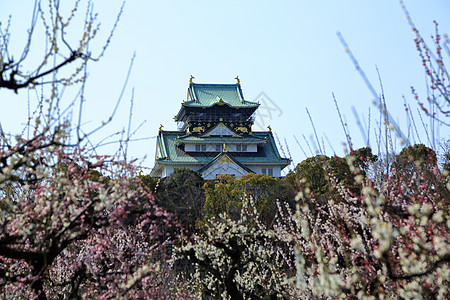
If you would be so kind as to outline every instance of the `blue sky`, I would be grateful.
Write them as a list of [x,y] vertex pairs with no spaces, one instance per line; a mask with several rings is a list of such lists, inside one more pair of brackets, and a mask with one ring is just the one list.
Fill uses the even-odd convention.
[[[356,148],[366,146],[352,112],[352,106],[367,124],[369,107],[371,111],[371,132],[378,126],[379,113],[371,103],[373,98],[349,59],[336,34],[341,32],[373,85],[380,92],[377,67],[381,76],[388,107],[397,122],[407,130],[402,95],[412,104],[415,104],[409,88],[414,85],[424,97],[425,78],[413,40],[414,36],[398,1],[341,0],[305,1],[130,1],[126,3],[124,13],[106,55],[100,62],[91,64],[86,96],[87,100],[83,116],[87,130],[99,124],[109,116],[121,91],[132,56],[136,54],[132,71],[123,99],[113,122],[91,138],[97,141],[128,126],[131,94],[134,88],[132,129],[144,122],[133,138],[149,138],[130,144],[129,155],[138,158],[146,157],[142,166],[153,167],[155,147],[155,136],[161,123],[166,130],[176,130],[176,124],[173,119],[186,95],[190,74],[197,83],[234,83],[238,74],[246,100],[258,100],[263,102],[262,117],[255,129],[264,131],[269,124],[279,138],[286,152],[287,144],[295,164],[306,158],[293,136],[310,156],[303,134],[315,152],[311,138],[314,133],[306,109],[310,111],[319,139],[324,141],[326,155],[342,155],[345,138],[333,100],[332,92],[336,97]],[[406,5],[412,18],[424,37],[429,37],[434,31],[433,19],[439,22],[441,33],[450,32],[450,0],[405,0]],[[26,90],[16,95],[9,91],[0,91],[1,110],[0,119],[3,129],[9,132],[19,132],[27,117]],[[31,12],[33,0],[2,0],[0,4],[0,20],[6,24],[8,15],[12,15],[12,35],[19,48]],[[111,0],[94,2],[102,26],[98,42],[104,41],[122,1]],[[112,153],[119,145],[112,144],[99,148],[100,153]],[[449,136],[449,128],[441,127],[439,133],[441,139]],[[80,29],[75,27],[70,33],[74,39],[79,35]],[[369,138],[373,149],[377,148],[374,135]],[[427,141],[424,133],[422,143]],[[326,139],[330,140],[333,152]]]

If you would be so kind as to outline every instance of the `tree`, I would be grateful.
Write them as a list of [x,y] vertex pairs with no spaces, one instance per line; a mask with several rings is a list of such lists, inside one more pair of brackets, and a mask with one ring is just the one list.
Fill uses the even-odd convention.
[[[173,213],[184,229],[191,233],[194,231],[197,220],[201,219],[203,204],[204,206],[205,198],[203,187],[204,181],[200,173],[187,168],[176,169],[176,170],[166,178],[157,181],[157,188],[154,184],[156,180],[152,180],[154,187],[153,189],[154,195],[159,206],[160,206],[169,212]],[[151,179],[146,179],[148,183]]]
[[236,181],[236,185],[240,191],[242,197],[240,198],[251,197],[254,203],[255,208],[257,209],[260,220],[265,224],[270,227],[278,211],[277,205],[277,201],[284,204],[288,204],[291,208],[295,208],[295,192],[293,186],[291,185],[285,180],[281,178],[277,178],[259,173],[249,173],[243,176],[242,176]]
[[286,180],[258,173],[249,173],[237,179],[228,175],[222,175],[218,176],[218,180],[208,182],[204,185],[206,200],[203,209],[204,216],[207,221],[222,214],[226,214],[233,220],[239,220],[242,208],[242,202],[247,198],[251,198],[260,218],[267,226],[271,225],[277,212],[277,200],[283,203],[287,203],[292,207],[294,207],[295,192],[293,186],[289,184]]
[[418,144],[406,147],[397,155],[394,164],[395,169],[400,174],[417,170],[424,172],[433,170],[437,165],[437,159],[435,151],[429,148],[422,144]]
[[322,155],[318,155],[313,157],[308,158],[297,165],[292,172],[290,172],[286,177],[296,188],[297,192],[302,188],[307,188],[317,194],[323,194],[327,192],[327,183],[328,179],[325,172],[325,165],[328,157]]
[[[448,195],[445,199],[426,182],[430,179],[417,172],[400,178],[394,173],[385,175],[383,183],[376,189],[373,179],[367,178],[358,184],[361,192],[357,194],[350,192],[349,188],[332,181],[336,189],[340,190],[339,199],[336,194],[329,194],[319,202],[313,192],[299,194],[299,207],[295,213],[287,213],[279,220],[275,228],[279,236],[289,243],[296,256],[296,277],[292,279],[297,290],[297,297],[304,299],[319,298],[330,299],[336,296],[343,299],[364,298],[386,298],[397,297],[416,298],[425,297],[429,299],[447,298],[449,294],[448,276],[450,259],[448,248],[450,235],[448,209]],[[438,170],[434,170],[435,182],[443,182]]]
[[[40,0],[35,0],[31,25],[27,32],[27,38],[22,53],[11,53],[11,40],[9,22],[6,28],[0,28],[0,88],[9,89],[17,93],[21,89],[46,84],[56,85],[54,84],[70,85],[78,83],[84,80],[85,73],[83,71],[89,61],[97,61],[102,57],[109,44],[122,12],[122,7],[111,32],[104,45],[97,53],[93,52],[91,43],[95,38],[100,28],[100,24],[94,11],[92,4],[89,0],[86,10],[83,14],[87,17],[83,27],[74,30],[75,22],[73,22],[80,10],[80,0],[76,2],[65,18],[63,14],[62,3],[58,0],[48,0],[49,11],[45,11],[45,4]],[[39,28],[39,22],[44,28],[46,47],[38,64],[29,63],[30,50],[34,47],[33,38]],[[80,36],[79,41],[71,42],[72,38],[67,35],[79,32]],[[25,65],[30,65],[30,69],[25,69]]]
[[[110,36],[96,58],[88,49],[98,30],[95,14],[92,10],[92,3],[88,1],[84,30],[76,46],[69,43],[66,35],[81,2],[77,0],[67,18],[62,17],[61,1],[50,0],[48,5],[41,5],[40,1],[35,1],[35,10],[25,49],[18,60],[14,60],[9,50],[9,29],[2,30],[0,40],[0,88],[12,89],[16,92],[25,87],[33,89],[38,85],[45,85],[37,93],[42,97],[34,114],[30,118],[25,129],[30,130],[30,136],[0,133],[0,294],[8,299],[101,298],[153,298],[172,297],[183,292],[174,282],[176,278],[167,263],[168,248],[172,242],[170,234],[174,232],[173,216],[159,207],[152,196],[136,178],[136,167],[119,156],[103,156],[95,154],[88,139],[90,133],[84,133],[80,123],[74,126],[59,107],[65,87],[69,86],[79,90],[80,103],[85,102],[84,87],[87,81],[87,62],[101,57],[109,44]],[[30,53],[32,38],[40,19],[43,23],[49,46],[38,66],[30,71],[22,70]]]
[[204,184],[205,195],[206,199],[203,208],[203,215],[205,220],[207,221],[219,216],[221,214],[226,214],[233,220],[238,220],[242,206],[241,194],[236,185],[236,179],[231,175],[218,175],[217,180],[215,181],[209,181]]
[[335,188],[335,182],[340,183],[354,193],[360,193],[359,188],[356,183],[366,177],[372,163],[378,159],[376,155],[373,155],[370,148],[366,147],[355,150],[352,150],[350,154],[343,157],[334,156],[330,157],[323,155],[318,155],[307,159],[298,164],[293,171],[289,172],[286,178],[290,183],[296,187],[297,191],[313,192],[319,198],[319,196],[325,196],[331,193],[340,193]]
[[223,214],[207,223],[203,231],[196,233],[191,241],[177,249],[178,259],[188,259],[194,271],[185,275],[191,289],[197,297],[207,297],[213,299],[270,299],[287,298],[290,294],[290,288],[284,284],[286,262],[278,250],[280,246],[280,241],[273,231],[260,222],[256,208],[245,198],[239,220],[231,220],[227,215]]
[[[163,255],[163,245],[170,227],[171,217],[156,205],[151,195],[143,189],[141,185],[131,184],[134,170],[131,165],[106,157],[89,155],[80,147],[66,147],[64,128],[59,132],[38,135],[32,139],[19,141],[16,145],[0,151],[1,170],[0,191],[7,191],[12,187],[14,192],[3,192],[0,219],[0,285],[3,294],[13,297],[37,297],[42,299],[64,294],[78,297],[96,292],[116,294],[127,293],[125,287],[131,278],[148,277],[158,263],[155,257]],[[120,235],[131,242],[118,245],[114,242]],[[125,224],[126,218],[134,214],[134,224]],[[117,253],[114,247],[124,247]],[[148,271],[142,274],[141,267]]]

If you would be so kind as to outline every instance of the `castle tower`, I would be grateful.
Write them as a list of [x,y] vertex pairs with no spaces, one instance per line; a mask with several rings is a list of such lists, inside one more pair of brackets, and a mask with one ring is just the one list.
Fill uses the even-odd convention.
[[155,165],[151,172],[152,177],[165,177],[171,174],[175,169],[187,167],[200,172],[205,179],[215,179],[218,174],[230,174],[239,177],[250,172],[261,173],[276,177],[281,177],[281,170],[289,164],[289,159],[281,158],[278,151],[271,131],[252,131],[255,113],[259,104],[244,99],[240,83],[237,77],[237,84],[198,84],[193,82],[191,77],[186,99],[182,104],[178,113],[174,118],[178,125],[178,131],[165,131],[160,127],[157,139]]

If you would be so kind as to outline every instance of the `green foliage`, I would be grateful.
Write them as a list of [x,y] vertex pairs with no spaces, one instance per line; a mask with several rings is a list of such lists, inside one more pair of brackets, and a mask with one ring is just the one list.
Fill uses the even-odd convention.
[[293,209],[294,205],[295,191],[292,185],[282,178],[276,178],[258,173],[249,173],[237,179],[237,184],[241,192],[241,198],[249,196],[252,197],[253,201],[262,221],[268,225],[271,224],[278,210],[276,202],[278,200],[289,204]]
[[293,184],[296,185],[297,189],[308,189],[319,195],[326,193],[327,189],[328,181],[328,177],[325,171],[326,162],[329,158],[323,155],[318,155],[313,157],[308,158],[297,165],[292,172],[287,175],[288,180]]
[[188,168],[182,168],[178,169],[175,169],[173,173],[169,176],[165,182],[165,186],[170,188],[175,187],[179,187],[187,185],[193,185],[195,186],[200,184],[200,186],[203,181],[203,177],[202,179],[201,173],[198,172]]
[[369,165],[377,160],[377,156],[373,155],[370,148],[366,147],[351,152],[351,154],[342,158],[336,156],[328,157],[324,155],[319,155],[308,158],[300,163],[286,176],[286,180],[291,183],[295,187],[297,191],[313,192],[317,196],[323,196],[333,194],[338,194],[334,184],[330,181],[332,177],[340,184],[347,188],[354,193],[360,193],[359,186],[355,184],[356,180],[354,175],[362,175],[364,178]]
[[158,185],[158,183],[160,180],[160,178],[149,176],[151,175],[139,175],[138,177],[142,182],[149,190],[149,191],[153,193],[155,192]]
[[239,218],[239,213],[241,209],[241,193],[236,186],[236,179],[230,175],[219,175],[216,181],[209,181],[204,184],[205,195],[206,199],[203,208],[203,213],[205,220],[208,220],[224,213],[228,215],[235,220]]
[[[341,157],[333,156],[328,159],[326,163],[326,171],[328,175],[332,174],[339,184],[340,183],[351,190],[354,193],[359,191],[358,187],[354,184],[355,180],[349,166],[350,161],[347,161],[346,157],[342,158]],[[333,189],[328,185],[330,184],[328,181],[327,186],[328,190]]]
[[252,198],[259,213],[262,219],[263,220],[272,219],[274,216],[273,212],[276,211],[276,203],[273,197],[274,189],[277,182],[277,179],[270,176],[259,173],[257,174],[253,173],[249,173],[239,178],[236,182],[241,193],[241,199],[246,196]]
[[445,158],[450,158],[450,154],[448,152],[444,153],[444,163],[440,172],[437,166],[437,157],[435,152],[433,149],[429,148],[422,144],[417,144],[404,148],[396,157],[393,166],[395,172],[399,177],[408,178],[415,178],[420,176],[425,179],[425,183],[429,188],[431,190],[441,197],[448,205],[450,198],[450,192],[446,185],[448,181],[448,174],[449,168],[448,159],[446,163]]
[[365,147],[352,151],[351,156],[352,154],[355,158],[355,166],[359,167],[362,171],[366,171],[370,165],[378,160],[378,156],[372,154],[372,151],[370,147]]
[[164,179],[154,178],[147,176],[140,176],[146,186],[152,191],[158,205],[165,209],[167,211],[175,215],[183,228],[191,232],[195,229],[195,225],[197,221],[201,216],[201,210],[204,203],[205,196],[202,188],[204,181],[200,173],[187,168],[180,169],[176,169],[171,175]]
[[254,203],[255,207],[260,215],[262,221],[268,225],[271,224],[277,212],[276,200],[289,203],[292,208],[294,205],[295,192],[292,185],[287,181],[281,178],[276,178],[258,173],[249,173],[237,179],[228,175],[220,175],[216,181],[210,181],[204,185],[206,200],[203,210],[205,218],[208,219],[219,216],[219,214],[226,213],[234,220],[238,220],[242,205],[242,199],[250,196]]
[[403,149],[396,157],[394,165],[398,173],[406,172],[410,172],[417,169],[421,171],[428,171],[435,167],[437,162],[436,153],[431,149],[422,144],[415,144],[417,145],[407,147]]

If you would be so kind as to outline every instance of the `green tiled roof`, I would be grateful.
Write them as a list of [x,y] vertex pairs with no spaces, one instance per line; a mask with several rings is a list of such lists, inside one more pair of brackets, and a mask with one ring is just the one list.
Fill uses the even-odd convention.
[[195,157],[188,154],[181,149],[177,145],[177,137],[180,136],[185,135],[185,131],[160,131],[157,140],[157,146],[160,150],[161,156],[162,157],[158,160],[174,162],[198,163],[202,164],[207,162],[212,158],[208,157]]
[[188,90],[188,97],[187,101],[183,103],[183,106],[194,107],[210,107],[216,104],[224,103],[234,108],[255,107],[259,107],[258,103],[245,100],[241,89],[240,84],[202,84],[190,83]]
[[[178,144],[177,137],[185,135],[185,131],[160,131],[157,140],[157,146],[160,150],[161,156],[158,161],[163,162],[195,164],[206,164],[213,160],[217,153],[213,152],[198,152],[186,153]],[[257,139],[258,141],[265,140],[266,142],[260,145],[257,152],[233,153],[228,152],[229,155],[239,160],[239,162],[245,165],[247,164],[260,163],[271,163],[281,165],[288,165],[287,159],[282,158],[281,159],[271,132],[253,132],[252,137],[246,137],[243,139]],[[216,140],[226,142],[226,138],[213,138]],[[203,138],[203,140],[208,140],[211,138]]]

